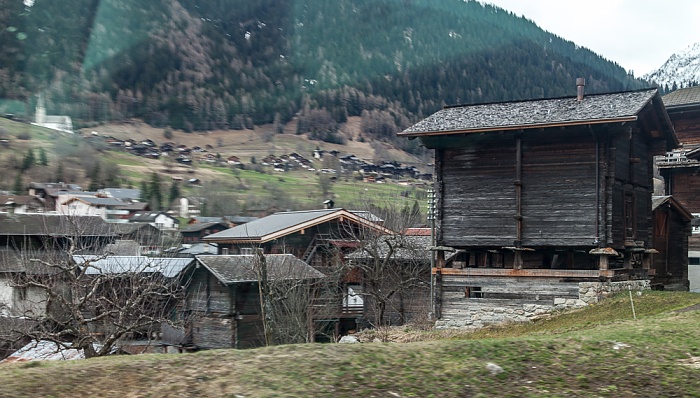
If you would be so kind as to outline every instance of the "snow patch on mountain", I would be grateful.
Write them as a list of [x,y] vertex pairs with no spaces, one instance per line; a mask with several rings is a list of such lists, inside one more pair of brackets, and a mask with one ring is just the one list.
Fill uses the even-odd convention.
[[660,68],[645,75],[642,78],[648,81],[652,81],[656,83],[661,87],[668,85],[669,90],[675,84],[677,88],[687,87],[696,84],[700,81],[700,41],[688,47],[682,51],[672,55]]

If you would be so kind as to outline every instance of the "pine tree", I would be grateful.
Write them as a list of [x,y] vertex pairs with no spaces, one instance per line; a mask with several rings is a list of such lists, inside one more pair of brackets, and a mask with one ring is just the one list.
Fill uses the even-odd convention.
[[48,164],[48,160],[46,152],[44,148],[42,146],[39,150],[39,164],[43,166],[47,166]]
[[161,184],[160,177],[156,172],[152,173],[150,182],[148,190],[150,195],[149,201],[151,204],[153,210],[158,211],[162,209],[163,196],[161,188]]
[[63,182],[64,180],[64,172],[63,163],[61,162],[59,162],[55,172],[54,181],[59,182]]
[[173,181],[170,188],[169,195],[169,202],[171,203],[176,200],[181,196],[179,186],[176,181]]
[[29,148],[23,160],[22,166],[22,170],[24,171],[28,170],[36,163],[36,159],[33,150]]
[[23,190],[23,186],[22,177],[21,173],[18,173],[15,178],[13,186],[13,192],[17,195],[18,195],[22,194]]

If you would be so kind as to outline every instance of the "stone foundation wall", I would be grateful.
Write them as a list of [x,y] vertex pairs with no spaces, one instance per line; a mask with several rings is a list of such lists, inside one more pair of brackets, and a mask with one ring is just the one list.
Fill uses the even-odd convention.
[[[442,318],[436,321],[435,328],[478,328],[491,324],[514,322],[527,322],[560,310],[584,307],[590,304],[596,303],[612,294],[630,289],[637,291],[650,289],[650,280],[639,280],[638,281],[561,283],[561,286],[571,285],[577,288],[577,292],[563,289],[550,295],[538,295],[534,297],[523,294],[523,298],[469,298],[461,297],[450,290],[443,292],[443,309]],[[523,292],[532,289],[533,282],[529,281],[524,284]],[[511,281],[509,288],[514,287]]]
[[650,280],[635,280],[633,281],[611,282],[583,282],[579,283],[579,298],[587,304],[594,304],[607,297],[616,293],[623,291],[631,290],[635,291],[650,290],[651,287]]

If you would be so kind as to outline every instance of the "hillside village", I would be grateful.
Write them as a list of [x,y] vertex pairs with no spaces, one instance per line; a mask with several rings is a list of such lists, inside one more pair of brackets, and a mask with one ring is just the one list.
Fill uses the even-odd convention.
[[[5,356],[27,343],[28,347],[8,361],[32,359],[32,347],[79,348],[81,356],[152,352],[179,353],[216,348],[245,348],[288,343],[353,341],[352,335],[363,329],[415,323],[444,327],[476,328],[504,322],[528,322],[560,309],[584,307],[620,290],[683,290],[698,289],[696,215],[699,211],[693,189],[698,161],[695,129],[700,101],[697,88],[683,89],[662,98],[656,89],[588,95],[580,78],[577,96],[559,98],[444,108],[398,135],[417,138],[435,153],[434,199],[429,212],[435,228],[427,226],[419,211],[376,214],[366,209],[336,207],[331,199],[315,210],[273,210],[253,216],[240,214],[200,217],[188,208],[151,211],[138,189],[106,188],[91,193],[66,182],[30,183],[25,195],[5,195],[0,200],[2,334]],[[240,166],[240,158],[213,156],[214,148],[177,146],[169,142],[122,140],[94,135],[86,139],[102,139],[109,147],[143,157],[172,157],[176,162],[201,161]],[[393,162],[375,166],[350,155],[316,150],[310,158],[333,157],[342,170],[358,171],[365,181],[433,178]],[[311,160],[296,153],[259,159],[260,164],[280,172],[311,169]],[[331,174],[340,170],[309,170]]]

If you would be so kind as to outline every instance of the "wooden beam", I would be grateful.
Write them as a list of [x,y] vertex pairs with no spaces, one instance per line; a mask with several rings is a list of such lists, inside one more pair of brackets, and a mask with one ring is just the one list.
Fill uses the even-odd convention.
[[499,277],[537,277],[560,278],[597,278],[601,277],[610,278],[615,275],[615,270],[581,270],[559,269],[511,269],[489,268],[464,268],[460,269],[450,268],[433,268],[433,274],[457,276],[476,276]]

